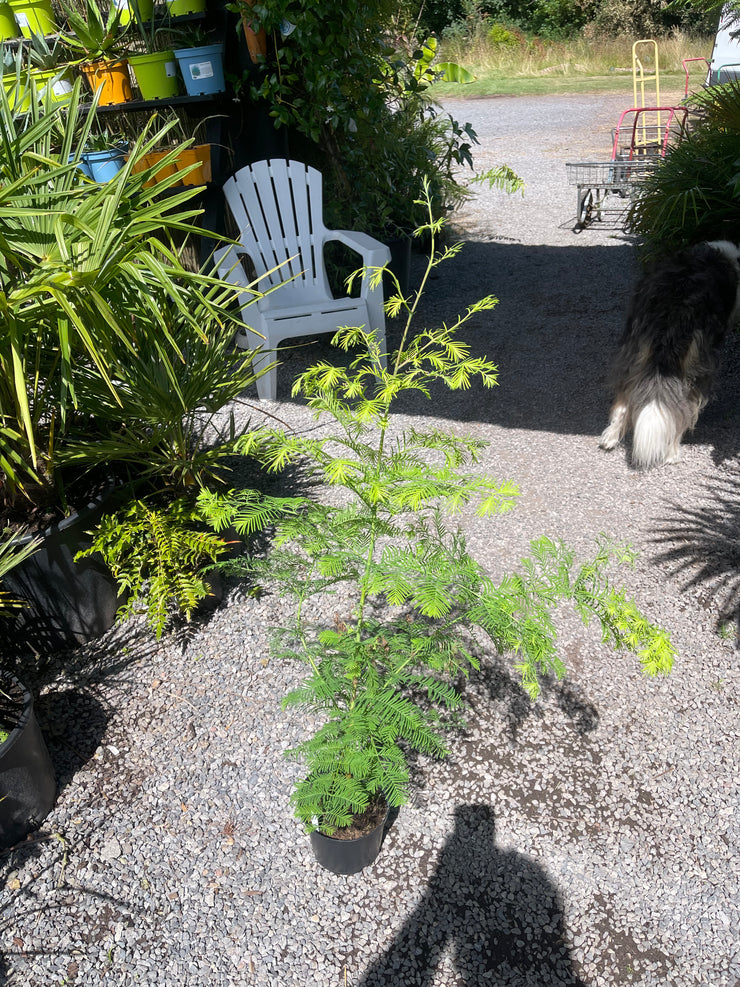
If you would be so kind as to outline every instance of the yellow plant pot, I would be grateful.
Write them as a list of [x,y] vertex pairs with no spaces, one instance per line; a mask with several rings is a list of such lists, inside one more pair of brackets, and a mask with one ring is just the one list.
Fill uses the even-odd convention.
[[124,58],[117,60],[104,60],[93,62],[81,63],[79,67],[93,95],[100,90],[99,106],[109,106],[130,101],[133,99],[127,62]]

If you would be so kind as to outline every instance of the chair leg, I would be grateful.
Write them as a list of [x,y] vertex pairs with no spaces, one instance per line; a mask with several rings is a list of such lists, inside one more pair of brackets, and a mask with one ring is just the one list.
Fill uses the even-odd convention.
[[[260,401],[277,401],[277,365],[274,365],[257,379],[256,383],[258,395]],[[274,362],[274,353],[267,352],[263,354],[257,353],[254,358],[252,366],[255,373],[259,373],[262,368]]]

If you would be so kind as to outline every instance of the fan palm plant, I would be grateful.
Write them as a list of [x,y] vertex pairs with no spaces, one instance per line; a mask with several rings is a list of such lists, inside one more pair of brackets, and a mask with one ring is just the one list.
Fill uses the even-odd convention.
[[[190,206],[193,190],[180,189],[163,199],[159,196],[174,181],[170,176],[145,189],[149,171],[133,172],[134,165],[162,140],[162,132],[142,134],[132,148],[128,162],[115,181],[100,185],[83,180],[75,165],[74,148],[85,144],[94,120],[94,112],[82,119],[77,116],[79,81],[68,112],[33,113],[30,124],[19,122],[0,93],[0,286],[3,292],[0,325],[0,462],[4,501],[36,503],[59,497],[56,485],[60,449],[70,434],[93,416],[119,424],[127,395],[138,388],[141,395],[152,386],[142,357],[152,359],[176,395],[182,387],[177,375],[185,361],[184,338],[207,340],[210,331],[232,324],[233,291],[212,278],[186,268],[172,238],[195,232],[199,210]],[[212,363],[202,384],[205,401],[214,389]],[[81,461],[83,444],[77,439],[75,457]],[[160,408],[163,418],[171,420],[172,408]],[[137,368],[143,375],[137,385],[131,378]]]
[[664,161],[644,179],[640,196],[631,207],[627,223],[629,230],[644,238],[646,255],[651,256],[676,250],[704,239],[737,239],[740,226],[740,178],[737,164],[740,159],[740,81],[734,80],[723,85],[711,87],[691,97],[692,106],[698,113],[699,121],[688,135],[669,151]]

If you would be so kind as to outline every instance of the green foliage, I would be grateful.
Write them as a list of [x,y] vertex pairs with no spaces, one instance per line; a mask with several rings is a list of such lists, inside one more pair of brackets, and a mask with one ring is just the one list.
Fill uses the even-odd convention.
[[2,589],[2,579],[13,568],[34,553],[41,543],[40,539],[30,539],[24,542],[23,538],[24,532],[22,531],[11,537],[7,532],[0,533],[0,618],[11,615],[13,611],[22,606],[22,602],[15,599]]
[[[263,70],[252,84],[252,99],[265,101],[277,126],[291,126],[309,140],[302,157],[323,170],[327,221],[338,228],[358,228],[380,237],[410,235],[424,218],[415,203],[421,197],[425,175],[430,180],[436,207],[440,212],[455,205],[466,194],[457,177],[456,165],[471,164],[471,149],[477,138],[470,124],[460,124],[430,103],[428,89],[436,78],[466,82],[472,77],[459,64],[435,62],[438,44],[434,37],[413,38],[404,45],[389,42],[396,6],[380,0],[337,4],[330,0],[277,0],[268,4],[257,2],[250,12],[253,30],[262,26],[272,38]],[[286,19],[296,26],[286,37],[279,30]]]
[[[68,109],[41,111],[34,103],[27,120],[13,115],[4,90],[0,92],[0,461],[4,502],[59,503],[58,468],[67,438],[75,436],[74,458],[81,462],[85,445],[91,459],[102,458],[107,425],[113,429],[105,448],[108,461],[126,457],[138,422],[171,444],[170,458],[183,455],[184,442],[177,447],[172,435],[179,428],[174,417],[203,406],[212,411],[216,393],[231,397],[229,373],[244,381],[243,368],[233,361],[218,374],[223,345],[213,342],[239,324],[232,311],[241,294],[218,280],[187,269],[173,240],[198,231],[194,221],[200,211],[190,205],[194,189],[173,189],[173,175],[145,189],[150,172],[133,173],[134,165],[161,142],[168,128],[155,133],[149,128],[133,143],[127,164],[114,180],[103,185],[85,181],[70,156],[84,146],[94,125],[95,113],[79,118],[80,83],[78,79]],[[123,405],[132,419],[127,433]],[[147,454],[157,443],[142,445]],[[160,402],[159,420],[153,404]],[[110,443],[121,438],[118,450]],[[202,385],[200,398],[192,392]]]
[[[717,16],[707,18],[706,11],[723,6],[722,0],[676,0],[667,4],[662,0],[535,0],[457,0],[453,4],[440,0],[418,0],[418,8],[422,26],[441,34],[446,39],[474,38],[480,34],[481,25],[487,27],[492,23],[548,39],[566,39],[574,37],[587,26],[591,35],[600,38],[620,36],[639,38],[663,37],[676,28],[697,33],[715,31]],[[496,36],[491,43],[501,44]]]
[[740,180],[737,175],[740,158],[740,82],[732,81],[691,96],[692,104],[702,112],[699,121],[688,135],[672,148],[658,168],[645,177],[640,197],[633,204],[628,217],[628,229],[645,240],[644,252],[648,256],[671,252],[704,239],[735,238],[740,220]]
[[120,55],[123,45],[123,37],[128,29],[121,21],[123,8],[112,2],[107,6],[107,15],[95,0],[85,0],[85,13],[61,0],[60,2],[71,33],[61,35],[65,44],[74,51],[79,52],[83,58],[92,60]]
[[162,507],[140,500],[133,501],[120,511],[104,515],[95,531],[91,545],[77,554],[77,559],[99,553],[117,581],[119,591],[126,599],[119,610],[119,620],[138,612],[142,606],[149,625],[160,638],[175,608],[189,620],[199,602],[212,592],[203,568],[228,550],[228,544],[219,536],[206,530],[199,510],[190,498],[179,498]]
[[[561,676],[565,670],[557,653],[552,612],[561,601],[570,600],[585,621],[598,619],[606,640],[637,653],[647,675],[670,669],[674,651],[666,634],[649,623],[623,592],[611,585],[606,571],[611,562],[629,561],[630,554],[603,541],[593,559],[577,567],[567,548],[544,538],[534,544],[519,573],[494,584],[469,553],[462,531],[450,525],[445,516],[473,509],[479,519],[500,514],[515,506],[517,486],[481,473],[478,465],[485,442],[438,429],[397,429],[390,406],[402,394],[419,393],[431,399],[439,386],[460,390],[476,382],[489,389],[497,384],[497,367],[457,338],[459,330],[474,314],[494,308],[497,299],[485,297],[452,323],[417,331],[414,318],[427,281],[436,267],[459,252],[460,244],[436,252],[441,227],[426,196],[427,224],[418,232],[431,238],[431,253],[419,291],[407,300],[398,291],[387,307],[405,320],[399,348],[384,366],[374,334],[350,327],[339,331],[333,340],[340,350],[358,352],[345,367],[321,362],[298,377],[292,393],[305,399],[322,427],[300,435],[265,427],[246,434],[238,445],[244,454],[258,457],[274,472],[298,464],[310,482],[336,490],[330,502],[264,500],[269,521],[276,521],[271,553],[247,562],[248,573],[296,601],[295,621],[276,632],[275,653],[304,663],[307,678],[284,699],[284,706],[310,710],[321,722],[316,734],[286,753],[306,764],[307,773],[292,795],[296,814],[307,828],[333,832],[382,796],[393,807],[409,798],[411,752],[443,758],[446,731],[459,721],[464,703],[457,684],[480,664],[474,634],[483,631],[499,653],[512,656],[526,692],[536,699],[543,674]],[[311,599],[341,587],[352,602],[327,625],[311,622]],[[204,515],[217,512],[222,526],[230,520],[228,498],[215,499]],[[253,498],[247,504],[247,518],[258,508]]]
[[522,40],[521,36],[499,23],[493,23],[487,31],[487,39],[490,45],[497,47],[519,48],[522,44]]

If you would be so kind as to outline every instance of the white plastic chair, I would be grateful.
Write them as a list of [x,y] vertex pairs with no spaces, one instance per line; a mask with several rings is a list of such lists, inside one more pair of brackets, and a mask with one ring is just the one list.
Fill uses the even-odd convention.
[[[253,365],[256,372],[274,359],[270,352],[288,338],[336,331],[340,327],[364,327],[375,331],[383,356],[386,352],[382,278],[374,288],[367,273],[362,280],[360,297],[333,298],[324,266],[324,245],[336,240],[360,254],[362,268],[381,268],[390,261],[390,248],[364,233],[325,229],[323,222],[321,173],[300,162],[278,159],[257,162],[240,170],[224,184],[225,197],[239,230],[239,244],[217,249],[214,256],[220,278],[244,288],[250,283],[240,257],[247,255],[253,264],[259,290],[264,291],[278,284],[282,286],[242,310],[243,321],[265,337],[263,343],[252,333],[241,330],[236,336],[236,344],[245,349],[262,348]],[[256,381],[260,400],[276,400],[277,370],[275,365]]]

